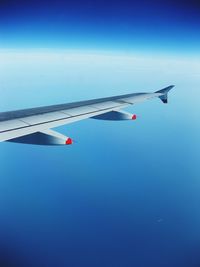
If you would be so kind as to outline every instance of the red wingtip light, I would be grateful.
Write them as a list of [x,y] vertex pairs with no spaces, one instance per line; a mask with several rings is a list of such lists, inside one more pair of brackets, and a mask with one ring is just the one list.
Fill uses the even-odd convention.
[[69,137],[66,141],[66,145],[71,145],[73,142],[74,141],[70,138]]
[[132,116],[132,120],[136,120],[137,116],[135,114]]

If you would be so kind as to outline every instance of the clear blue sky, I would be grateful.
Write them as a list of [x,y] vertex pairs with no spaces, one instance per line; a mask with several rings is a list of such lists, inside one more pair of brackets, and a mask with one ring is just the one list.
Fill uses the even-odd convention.
[[89,0],[83,1],[78,0],[72,1],[67,1],[61,0],[55,1],[51,0],[35,1],[11,1],[1,1],[0,6],[0,47],[23,47],[68,48],[88,48],[97,49],[138,50],[185,51],[193,53],[199,51],[200,41],[199,27],[200,23],[200,5],[198,1],[171,1],[146,0],[136,1],[121,0],[99,1],[100,0],[93,1]]

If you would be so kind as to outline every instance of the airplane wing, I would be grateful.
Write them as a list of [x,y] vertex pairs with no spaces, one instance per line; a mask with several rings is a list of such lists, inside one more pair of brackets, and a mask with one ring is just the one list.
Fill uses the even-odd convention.
[[171,85],[161,90],[151,93],[135,93],[110,97],[77,102],[65,104],[34,108],[0,113],[0,142],[6,141],[29,144],[50,145],[68,145],[73,143],[72,139],[51,129],[53,128],[88,118],[108,120],[135,120],[137,116],[120,110],[128,106],[153,98],[157,97],[161,99],[163,103],[167,103],[167,98],[168,92],[175,86]]

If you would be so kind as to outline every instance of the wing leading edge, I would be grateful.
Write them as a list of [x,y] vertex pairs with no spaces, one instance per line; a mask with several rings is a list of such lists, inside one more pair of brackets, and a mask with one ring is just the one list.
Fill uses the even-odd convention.
[[163,103],[167,103],[167,94],[174,86],[171,85],[161,90],[151,93],[136,93],[110,97],[77,102],[65,104],[42,107],[0,113],[0,142],[9,141],[21,143],[52,145],[72,144],[71,138],[62,135],[49,129],[56,127],[89,118],[109,120],[121,120],[136,119],[136,115],[130,114],[126,112],[122,112],[119,110],[130,105],[145,101],[149,99],[157,97],[161,99]]

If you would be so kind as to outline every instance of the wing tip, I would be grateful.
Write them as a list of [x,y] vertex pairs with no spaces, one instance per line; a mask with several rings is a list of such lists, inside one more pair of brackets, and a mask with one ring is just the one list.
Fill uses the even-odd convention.
[[171,89],[175,87],[175,85],[172,85],[168,86],[162,89],[155,92],[156,93],[163,94],[161,95],[158,96],[163,103],[166,104],[168,103],[168,93]]

